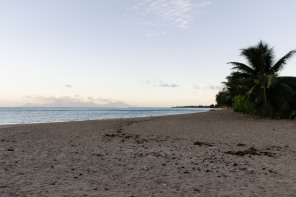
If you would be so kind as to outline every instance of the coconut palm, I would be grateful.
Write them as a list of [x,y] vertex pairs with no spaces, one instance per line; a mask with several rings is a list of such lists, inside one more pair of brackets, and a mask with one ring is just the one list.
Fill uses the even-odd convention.
[[243,80],[248,91],[245,92],[246,95],[250,103],[250,107],[251,111],[257,111],[253,113],[259,113],[265,115],[269,115],[276,113],[277,115],[285,113],[288,110],[295,107],[296,77],[278,77],[278,71],[282,70],[288,59],[292,57],[296,52],[296,50],[293,50],[288,53],[279,60],[275,62],[274,50],[261,41],[256,46],[252,46],[242,50],[241,55],[245,57],[249,65],[237,62],[230,62],[228,63],[234,65],[233,69],[237,70],[235,75]]
[[226,82],[222,82],[222,84],[224,84],[229,92],[229,96],[232,98],[233,98],[238,95],[244,95],[247,91],[248,90],[247,88],[250,83],[250,79],[243,76],[243,74],[239,72],[233,72],[228,76],[226,77],[227,81]]
[[233,105],[233,98],[238,95],[244,95],[247,91],[247,86],[245,85],[249,84],[249,80],[241,76],[241,73],[237,72],[233,72],[228,76],[225,78],[228,79],[224,82],[221,83],[225,86],[224,87],[223,90],[219,92],[216,96],[217,105],[219,106],[223,106],[232,107]]

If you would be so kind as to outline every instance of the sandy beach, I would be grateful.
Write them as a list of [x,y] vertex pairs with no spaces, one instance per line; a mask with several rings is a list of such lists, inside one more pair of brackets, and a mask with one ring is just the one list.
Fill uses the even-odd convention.
[[296,121],[288,120],[274,120],[232,112],[231,110],[220,110],[201,113],[158,117],[74,122],[0,126],[0,196],[169,196],[296,196]]

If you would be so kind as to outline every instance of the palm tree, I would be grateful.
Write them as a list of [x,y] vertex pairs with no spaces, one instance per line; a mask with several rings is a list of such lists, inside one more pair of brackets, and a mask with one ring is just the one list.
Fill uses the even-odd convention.
[[218,93],[216,96],[217,107],[218,106],[222,106],[233,107],[233,98],[239,95],[244,95],[247,91],[246,85],[248,84],[249,80],[241,76],[241,73],[237,72],[233,72],[228,76],[225,78],[228,79],[224,82],[221,83],[225,86],[224,87],[223,90],[218,92]]
[[245,77],[244,77],[242,73],[235,71],[237,72],[233,72],[228,76],[226,77],[227,81],[226,82],[222,82],[227,88],[230,97],[233,98],[238,95],[244,95],[247,91],[248,90],[247,87],[250,82],[250,79]]
[[250,110],[256,113],[272,116],[275,114],[279,116],[285,113],[295,107],[296,79],[296,77],[278,77],[278,71],[282,70],[288,59],[292,57],[296,52],[296,50],[292,50],[275,63],[274,50],[261,41],[256,46],[252,46],[242,50],[241,55],[245,57],[249,65],[237,62],[228,62],[234,66],[232,69],[238,70],[235,74],[235,78],[241,78],[247,89],[245,93],[250,104]]

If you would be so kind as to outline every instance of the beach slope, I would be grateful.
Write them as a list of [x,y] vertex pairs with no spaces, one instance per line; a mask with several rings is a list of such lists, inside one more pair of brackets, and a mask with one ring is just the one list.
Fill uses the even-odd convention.
[[296,122],[289,120],[272,120],[233,112],[229,110],[220,110],[201,113],[158,117],[57,123],[0,126],[0,196],[217,196],[294,196],[296,191]]

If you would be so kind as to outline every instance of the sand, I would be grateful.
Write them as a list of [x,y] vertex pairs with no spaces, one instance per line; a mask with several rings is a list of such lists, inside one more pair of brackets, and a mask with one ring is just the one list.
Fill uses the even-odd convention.
[[273,120],[236,113],[226,110],[192,114],[143,118],[56,123],[0,126],[0,196],[296,196],[296,121],[288,120]]

